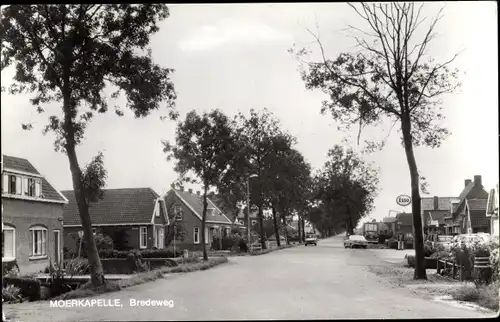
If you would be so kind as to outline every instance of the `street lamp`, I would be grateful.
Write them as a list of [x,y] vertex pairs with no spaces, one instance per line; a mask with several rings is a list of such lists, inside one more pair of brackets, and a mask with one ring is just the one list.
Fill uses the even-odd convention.
[[248,242],[250,245],[250,182],[250,178],[259,177],[255,174],[251,174],[253,175],[248,176],[247,181],[247,234]]

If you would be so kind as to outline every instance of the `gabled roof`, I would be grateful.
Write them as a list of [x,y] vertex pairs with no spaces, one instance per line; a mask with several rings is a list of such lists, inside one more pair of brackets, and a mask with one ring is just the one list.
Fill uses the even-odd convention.
[[[196,194],[185,191],[178,190],[176,189],[172,189],[174,192],[185,205],[201,220],[203,211],[203,201],[202,197]],[[219,211],[214,215],[207,213],[206,223],[217,223],[232,224],[231,220],[226,216],[225,217],[224,213],[207,197],[208,207]]]
[[421,210],[423,211],[438,210],[445,210],[449,211],[450,209],[450,205],[451,201],[457,199],[456,197],[438,197],[438,209],[434,209],[434,197],[425,197],[421,198]]
[[40,174],[34,166],[26,159],[11,156],[3,155],[3,165],[4,169],[8,170],[9,169],[20,171],[37,175],[41,175]]
[[[159,197],[157,193],[150,188],[127,188],[123,189],[103,189],[104,193],[103,199],[95,203],[89,203],[89,211],[92,224],[94,226],[102,225],[151,224],[154,213],[156,202]],[[75,196],[73,190],[61,191],[70,202],[64,208],[64,226],[81,226],[81,222]],[[164,216],[164,207],[164,202],[162,205]]]
[[459,197],[460,201],[462,202],[463,199],[467,197],[467,196],[474,187],[474,183],[473,181],[467,184],[467,185],[460,194]]
[[[39,178],[41,181],[41,197],[37,198],[25,196],[17,196],[22,199],[27,199],[35,201],[39,201],[61,203],[66,203],[69,201],[49,183],[28,160],[21,158],[4,155],[2,155],[3,165],[3,171],[6,173],[10,173],[24,175],[29,176],[31,175],[35,178]],[[11,197],[16,198],[16,195]]]
[[499,185],[497,184],[495,189],[491,189],[488,196],[487,206],[486,211],[486,215],[489,216],[498,216],[499,193],[499,188],[498,190]]
[[438,221],[439,226],[440,225],[444,225],[445,223],[445,218],[448,213],[449,215],[449,211],[441,210],[436,210],[427,212],[429,215],[429,219],[434,221]]
[[383,220],[384,223],[392,223],[397,222],[397,217],[384,217]]

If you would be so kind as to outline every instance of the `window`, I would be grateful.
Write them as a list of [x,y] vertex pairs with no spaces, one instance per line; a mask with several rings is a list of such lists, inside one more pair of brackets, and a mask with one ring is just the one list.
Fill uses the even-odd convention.
[[16,176],[12,175],[9,175],[9,190],[8,190],[10,194],[16,194],[16,187],[17,187],[16,183],[17,179]]
[[140,248],[147,248],[147,227],[140,227]]
[[155,227],[154,230],[155,228],[154,238],[155,236],[154,242],[154,246],[160,249],[162,249],[164,246],[164,232],[163,227]]
[[193,238],[194,244],[199,244],[199,228],[197,227],[196,226],[193,230],[194,235]]
[[174,209],[175,220],[178,221],[182,221],[183,219],[183,215],[182,208],[179,204],[178,206],[175,206]]
[[159,204],[160,206],[159,200],[157,200],[155,206],[155,211],[154,209],[155,215],[155,217],[160,217]]
[[2,262],[11,261],[15,260],[15,228],[13,227],[8,226],[4,225],[2,232]]
[[208,244],[209,244],[209,238],[208,227],[205,227],[205,243]]
[[30,258],[43,258],[47,257],[47,228],[39,226],[36,226],[29,229],[30,237]]
[[92,231],[93,235],[96,235],[96,228],[92,228]]

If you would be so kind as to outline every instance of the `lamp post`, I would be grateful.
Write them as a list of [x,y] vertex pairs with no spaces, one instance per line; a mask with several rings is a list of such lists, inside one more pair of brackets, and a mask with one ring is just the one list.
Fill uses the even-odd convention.
[[247,182],[247,235],[249,245],[250,243],[250,237],[251,233],[250,226],[250,186],[250,178],[257,177],[257,175],[253,174],[249,176],[248,175]]

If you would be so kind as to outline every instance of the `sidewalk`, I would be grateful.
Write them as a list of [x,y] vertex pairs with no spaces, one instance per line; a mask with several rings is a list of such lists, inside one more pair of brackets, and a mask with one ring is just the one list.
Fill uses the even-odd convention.
[[414,255],[416,250],[412,249],[399,250],[391,249],[368,249],[365,251],[369,251],[371,252],[376,256],[383,260],[385,262],[393,264],[400,263],[404,261],[406,256],[409,255]]

